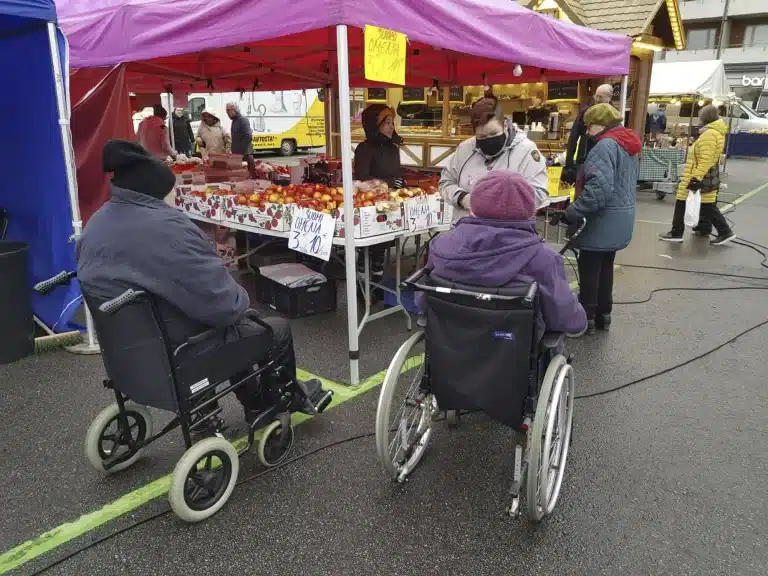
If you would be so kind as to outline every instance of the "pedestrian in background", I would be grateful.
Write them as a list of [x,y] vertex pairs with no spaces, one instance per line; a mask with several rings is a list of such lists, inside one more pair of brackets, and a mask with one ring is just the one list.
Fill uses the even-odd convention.
[[249,174],[253,179],[255,170],[254,154],[252,140],[252,129],[249,120],[240,113],[239,105],[233,101],[226,104],[226,113],[232,122],[231,127],[231,148],[232,154],[243,155],[243,160],[247,162]]

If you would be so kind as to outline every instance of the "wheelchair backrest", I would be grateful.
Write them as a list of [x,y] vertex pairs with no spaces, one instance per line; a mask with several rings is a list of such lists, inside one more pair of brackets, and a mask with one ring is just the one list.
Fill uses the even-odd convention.
[[99,310],[99,306],[110,299],[97,297],[83,289],[83,295],[92,315],[107,374],[115,389],[122,393],[136,403],[175,412],[178,406],[177,396],[168,346],[156,312],[156,308],[150,296],[143,296],[110,314]]
[[[533,340],[535,318],[538,310],[538,297],[526,298],[531,292],[531,284],[522,284],[501,288],[487,288],[451,282],[431,274],[423,284],[441,289],[441,292],[427,292],[427,350],[431,380],[438,404],[446,409],[480,408],[494,418],[512,426],[519,426],[533,375],[536,357]],[[477,294],[477,296],[456,294],[447,291],[456,289]]]

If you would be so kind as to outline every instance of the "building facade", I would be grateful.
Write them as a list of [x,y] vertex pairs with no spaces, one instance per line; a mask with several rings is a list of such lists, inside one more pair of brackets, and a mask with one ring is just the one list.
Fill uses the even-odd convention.
[[679,0],[680,13],[684,24],[686,42],[684,50],[668,50],[656,54],[656,60],[670,62],[719,59],[723,60],[730,87],[748,106],[764,108],[768,107],[768,98],[759,98],[764,88],[768,63],[768,0]]

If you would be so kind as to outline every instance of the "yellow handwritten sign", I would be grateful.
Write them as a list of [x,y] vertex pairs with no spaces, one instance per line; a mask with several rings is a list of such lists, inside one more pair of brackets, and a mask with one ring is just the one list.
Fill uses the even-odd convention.
[[379,82],[400,85],[405,85],[406,45],[406,35],[392,30],[366,25],[364,31],[365,52],[364,61],[364,74],[366,79]]

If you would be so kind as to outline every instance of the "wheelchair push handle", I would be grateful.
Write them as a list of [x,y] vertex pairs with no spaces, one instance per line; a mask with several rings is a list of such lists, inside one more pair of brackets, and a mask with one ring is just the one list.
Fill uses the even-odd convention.
[[72,278],[76,277],[77,273],[73,271],[69,272],[63,271],[53,277],[42,281],[36,284],[33,288],[34,291],[42,295],[47,295],[55,288],[59,286],[69,284]]
[[111,314],[116,312],[124,306],[131,303],[141,296],[145,295],[145,291],[137,290],[130,288],[119,296],[115,298],[103,303],[99,306],[99,310],[104,313]]
[[422,289],[422,287],[418,285],[418,281],[425,275],[425,268],[421,268],[402,281],[400,287],[401,290],[406,290],[411,289],[415,287]]

